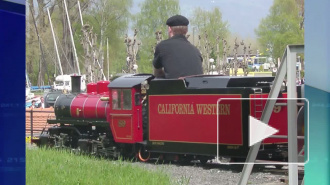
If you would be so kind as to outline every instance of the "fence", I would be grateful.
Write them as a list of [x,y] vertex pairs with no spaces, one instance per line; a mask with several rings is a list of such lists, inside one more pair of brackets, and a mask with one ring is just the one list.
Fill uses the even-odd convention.
[[52,126],[54,126],[47,123],[47,119],[50,119],[55,117],[54,110],[54,108],[50,107],[52,108],[37,108],[31,109],[33,108],[26,109],[26,127],[25,125],[26,131],[26,142],[30,142],[32,137],[38,137],[41,133],[44,130]]

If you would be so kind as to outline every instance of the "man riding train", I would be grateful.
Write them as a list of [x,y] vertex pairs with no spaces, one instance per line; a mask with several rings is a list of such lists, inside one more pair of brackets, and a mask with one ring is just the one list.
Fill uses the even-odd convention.
[[187,40],[186,35],[188,28],[189,20],[185,17],[181,15],[176,15],[171,17],[167,20],[166,25],[168,25],[168,29],[169,39],[165,40],[161,42],[157,45],[155,50],[153,63],[154,69],[154,73],[155,77],[160,78],[166,78],[168,79],[194,75],[198,75],[203,74],[202,63],[203,59],[199,50]]

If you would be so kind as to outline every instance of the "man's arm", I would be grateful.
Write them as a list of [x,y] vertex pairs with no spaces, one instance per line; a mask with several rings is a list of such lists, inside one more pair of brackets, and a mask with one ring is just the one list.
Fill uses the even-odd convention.
[[165,78],[165,73],[163,69],[162,62],[161,64],[161,59],[158,44],[155,49],[154,57],[153,62],[154,70],[153,72],[155,77],[158,78]]
[[196,49],[197,51],[202,63],[203,63],[203,58],[201,54],[201,53],[197,47]]

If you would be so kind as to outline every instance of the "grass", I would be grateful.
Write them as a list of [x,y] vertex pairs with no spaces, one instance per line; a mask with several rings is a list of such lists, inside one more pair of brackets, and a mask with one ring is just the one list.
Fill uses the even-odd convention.
[[26,149],[26,185],[44,185],[48,184],[53,185],[91,185],[95,184],[100,185],[104,184],[107,185],[126,185],[135,184],[139,185],[156,184],[171,184],[170,178],[167,174],[161,171],[149,171],[126,162],[120,161],[115,161],[100,159],[92,157],[74,154],[70,152],[62,150],[58,151],[47,149],[41,149],[36,150],[32,149]]

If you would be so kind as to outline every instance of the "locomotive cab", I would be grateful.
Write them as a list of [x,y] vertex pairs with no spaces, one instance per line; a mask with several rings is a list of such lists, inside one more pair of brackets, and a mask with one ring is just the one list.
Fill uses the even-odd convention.
[[144,141],[143,140],[142,110],[141,82],[152,78],[152,75],[141,74],[139,75],[128,75],[122,76],[113,81],[108,87],[109,88],[110,96],[109,102],[110,106],[110,113],[107,117],[107,119],[110,124],[111,129],[113,133],[114,140],[119,143],[136,143]]

